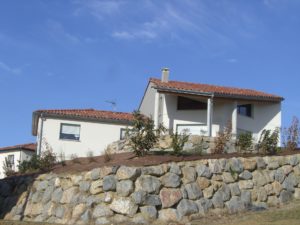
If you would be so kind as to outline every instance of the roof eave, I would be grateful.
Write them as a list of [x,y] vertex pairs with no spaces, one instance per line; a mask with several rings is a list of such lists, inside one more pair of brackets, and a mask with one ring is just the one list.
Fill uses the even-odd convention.
[[[73,120],[80,121],[97,122],[111,123],[115,124],[128,125],[132,125],[133,123],[133,121],[129,120],[123,120],[104,118],[86,117],[82,116],[68,115],[62,115],[51,113],[47,113],[43,112],[42,115],[45,118],[62,119]],[[39,114],[38,119],[40,116]]]
[[236,95],[232,95],[219,93],[205,92],[196,91],[186,90],[173,88],[161,87],[157,86],[153,88],[157,89],[160,92],[168,92],[184,94],[196,95],[200,96],[213,97],[227,98],[234,99],[253,100],[261,101],[274,102],[280,102],[284,100],[284,98],[282,97],[268,97],[256,96]]

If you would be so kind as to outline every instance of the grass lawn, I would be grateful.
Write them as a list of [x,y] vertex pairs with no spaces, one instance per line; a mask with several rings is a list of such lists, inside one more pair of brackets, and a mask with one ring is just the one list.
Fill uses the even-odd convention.
[[260,212],[248,212],[236,215],[223,216],[217,217],[208,217],[192,222],[192,225],[199,225],[203,224],[216,225],[270,225],[300,225],[300,201],[296,201],[284,206],[277,208],[271,208],[268,210]]

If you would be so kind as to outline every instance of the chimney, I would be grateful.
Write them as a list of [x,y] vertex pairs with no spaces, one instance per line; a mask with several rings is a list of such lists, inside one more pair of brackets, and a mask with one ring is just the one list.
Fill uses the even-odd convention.
[[162,71],[161,81],[164,82],[168,82],[169,78],[169,69],[167,68],[163,68]]

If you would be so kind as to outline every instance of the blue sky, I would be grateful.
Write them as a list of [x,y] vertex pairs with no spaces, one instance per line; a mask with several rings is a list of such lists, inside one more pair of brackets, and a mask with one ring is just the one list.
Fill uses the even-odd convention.
[[130,111],[137,108],[143,94],[149,76],[160,77],[161,68],[166,67],[170,68],[170,79],[251,88],[284,96],[286,99],[283,104],[283,119],[284,125],[288,124],[293,115],[300,117],[299,95],[300,71],[300,0],[184,0],[154,0],[76,0],[70,1],[50,0],[33,0],[29,1],[5,0],[0,2],[0,91],[1,113],[0,146],[12,145],[36,140],[31,135],[31,117],[34,110],[52,108],[90,108],[112,110],[111,106],[105,101],[110,100],[117,101],[117,111]]

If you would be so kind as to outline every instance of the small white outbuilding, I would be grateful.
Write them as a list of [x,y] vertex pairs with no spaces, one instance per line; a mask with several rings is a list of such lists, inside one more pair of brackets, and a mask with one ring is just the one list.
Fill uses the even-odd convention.
[[39,154],[48,149],[52,149],[55,154],[59,157],[63,156],[65,159],[69,159],[73,157],[86,157],[91,154],[95,156],[103,154],[107,146],[113,142],[124,138],[127,129],[132,124],[133,116],[131,113],[117,112],[89,109],[67,109],[63,110],[38,110],[33,113],[32,134],[37,137],[37,153]]

